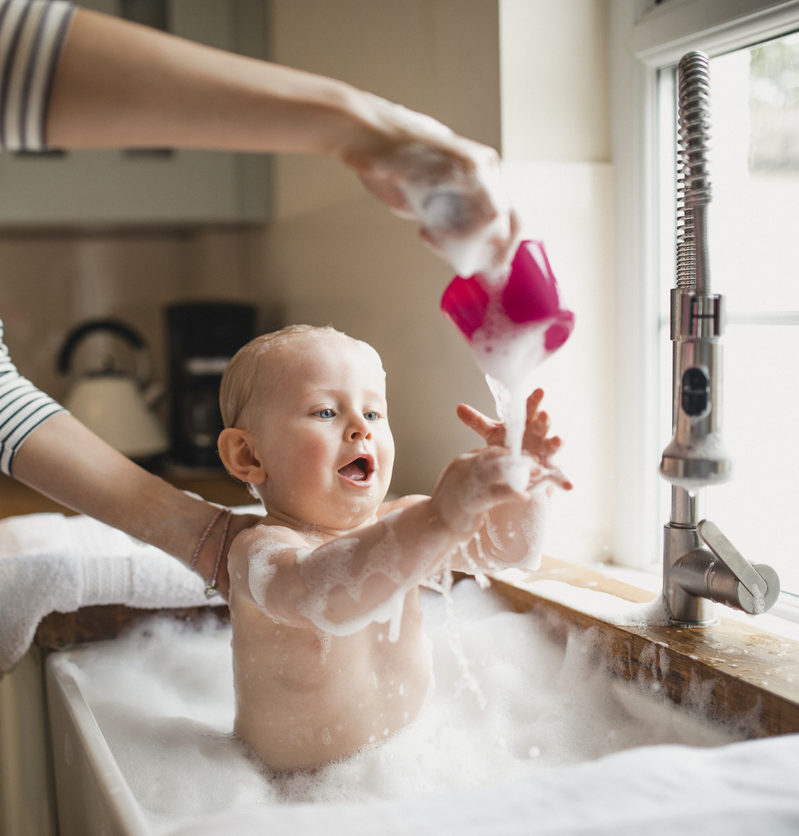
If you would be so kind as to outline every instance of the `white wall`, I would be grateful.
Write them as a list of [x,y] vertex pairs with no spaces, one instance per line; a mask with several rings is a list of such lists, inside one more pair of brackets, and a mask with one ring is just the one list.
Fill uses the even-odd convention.
[[612,167],[610,163],[608,19],[608,3],[603,0],[571,0],[567,3],[553,3],[546,0],[500,0],[502,151],[508,184],[523,221],[523,236],[544,241],[565,299],[576,314],[576,329],[565,347],[540,369],[537,383],[543,387],[554,428],[565,440],[559,459],[575,486],[573,493],[555,500],[546,547],[549,554],[582,561],[611,558],[615,437],[614,426],[616,380],[614,365],[615,322],[612,193]]

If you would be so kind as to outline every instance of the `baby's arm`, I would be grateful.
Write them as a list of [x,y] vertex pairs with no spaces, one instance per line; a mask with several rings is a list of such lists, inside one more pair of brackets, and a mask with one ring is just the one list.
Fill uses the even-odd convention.
[[432,496],[386,514],[381,520],[313,548],[303,534],[281,526],[262,525],[245,532],[234,544],[230,567],[235,586],[242,584],[245,572],[248,592],[255,604],[274,620],[298,627],[315,627],[337,636],[356,632],[372,621],[387,621],[400,609],[407,593],[437,572],[457,546],[471,538],[481,525],[486,511],[498,502],[506,503],[521,498],[506,482],[510,458],[505,450],[494,446],[456,458],[441,475]]
[[[530,470],[526,500],[522,502],[500,503],[492,507],[477,535],[460,554],[452,567],[467,571],[521,564],[534,565],[539,560],[548,501],[553,485],[569,491],[573,486],[559,469],[551,463],[551,458],[562,445],[558,436],[548,436],[550,425],[548,414],[538,409],[545,393],[537,388],[528,398],[523,448],[526,454],[524,459]],[[491,446],[502,446],[505,441],[505,429],[502,422],[490,419],[471,407],[462,403],[458,408],[458,416],[468,426],[476,432]]]

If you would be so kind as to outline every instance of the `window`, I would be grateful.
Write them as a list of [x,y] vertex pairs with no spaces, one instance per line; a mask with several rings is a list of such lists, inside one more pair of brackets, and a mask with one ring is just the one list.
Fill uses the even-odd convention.
[[[728,4],[706,0],[644,8],[633,0],[615,9],[612,47],[619,52],[614,68],[616,142],[613,155],[619,169],[618,186],[620,281],[618,300],[620,374],[629,382],[619,401],[633,406],[620,422],[620,437],[633,439],[632,450],[619,449],[619,505],[638,520],[618,539],[616,553],[621,562],[641,566],[653,548],[651,526],[659,532],[668,517],[669,486],[655,476],[655,464],[671,433],[671,344],[669,339],[668,292],[674,282],[675,128],[676,115],[674,73],[680,56],[695,48],[711,55],[709,170],[713,193],[709,214],[709,254],[711,291],[724,295],[728,317],[724,334],[723,435],[734,466],[730,483],[703,490],[705,516],[714,520],[751,562],[771,564],[780,574],[783,588],[799,595],[799,549],[790,524],[799,506],[799,392],[795,391],[799,375],[799,226],[799,3],[742,2],[730,13]],[[628,319],[642,323],[632,330],[623,328]]]

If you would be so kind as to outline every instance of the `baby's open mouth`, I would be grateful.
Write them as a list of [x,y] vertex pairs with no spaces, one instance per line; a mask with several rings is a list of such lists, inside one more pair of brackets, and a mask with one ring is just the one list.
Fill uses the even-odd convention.
[[345,465],[338,470],[339,474],[350,481],[359,482],[368,480],[372,473],[374,468],[371,460],[365,457],[359,457]]

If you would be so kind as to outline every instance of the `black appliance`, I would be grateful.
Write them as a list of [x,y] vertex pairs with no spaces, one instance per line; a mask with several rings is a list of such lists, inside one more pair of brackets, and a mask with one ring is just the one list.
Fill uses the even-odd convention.
[[232,302],[203,301],[173,304],[167,307],[168,355],[171,399],[170,406],[170,456],[176,464],[198,468],[221,468],[217,450],[217,437],[223,426],[218,403],[220,382],[228,362],[240,347],[254,337],[255,309],[249,305]]

